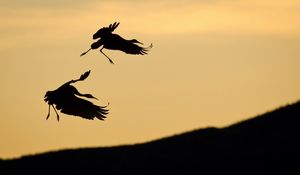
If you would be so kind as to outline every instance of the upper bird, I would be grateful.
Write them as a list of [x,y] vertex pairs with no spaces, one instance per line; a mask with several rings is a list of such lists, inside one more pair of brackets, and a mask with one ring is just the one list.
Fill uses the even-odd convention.
[[[56,109],[61,111],[63,113],[67,114],[81,117],[87,119],[93,120],[95,117],[101,120],[105,120],[104,119],[108,113],[108,109],[104,109],[107,107],[105,106],[99,106],[95,105],[89,101],[86,100],[78,97],[79,96],[89,98],[98,99],[96,98],[90,94],[82,94],[73,86],[69,84],[84,80],[89,76],[90,72],[91,71],[88,71],[83,74],[82,74],[80,78],[76,80],[72,80],[67,82],[61,86],[57,89],[52,91],[48,91],[45,95],[44,99],[49,105],[47,118],[45,119],[48,119],[50,115],[50,105],[52,106],[57,115],[57,119],[59,122],[59,116],[56,110]],[[55,103],[55,108],[54,106]]]
[[147,54],[147,53],[151,47],[152,49],[152,43],[149,47],[145,48],[138,45],[138,44],[142,44],[142,43],[135,39],[129,40],[127,40],[116,34],[111,33],[119,26],[119,22],[114,22],[116,23],[110,24],[108,27],[104,27],[98,30],[93,36],[93,40],[100,38],[99,40],[91,44],[91,48],[85,52],[80,55],[82,56],[84,55],[92,49],[97,49],[101,47],[100,52],[106,57],[107,57],[110,62],[110,63],[114,64],[112,60],[102,51],[104,48],[114,50],[120,50],[128,54],[138,54],[142,55]]

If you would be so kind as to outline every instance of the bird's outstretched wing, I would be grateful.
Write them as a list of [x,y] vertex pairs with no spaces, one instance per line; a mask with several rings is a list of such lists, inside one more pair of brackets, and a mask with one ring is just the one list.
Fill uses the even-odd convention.
[[108,28],[109,28],[112,33],[116,28],[117,28],[120,23],[119,22],[115,22],[112,24],[110,24]]
[[[135,39],[129,40],[127,40],[120,36],[116,34],[111,34],[109,40],[106,41],[106,44],[104,48],[110,49],[113,50],[120,50],[128,54],[138,54],[143,55],[147,54],[150,49],[152,48],[152,44],[148,47],[147,48],[143,47],[141,47],[142,43]],[[139,44],[141,45],[138,45]]]
[[134,43],[134,41],[128,41],[120,43],[121,46],[119,47],[121,51],[122,51],[128,54],[133,54],[138,55],[136,54],[143,55],[148,54],[149,49],[152,48],[152,44],[148,47],[147,48],[143,47],[140,46]]
[[104,120],[109,110],[105,108],[108,106],[99,106],[95,105],[89,101],[79,98],[74,95],[71,99],[70,97],[69,99],[64,101],[64,103],[59,104],[59,106],[61,110],[61,112],[67,114],[81,117],[87,119],[92,120],[96,117],[97,118],[100,120]]
[[103,37],[104,35],[112,33],[118,26],[120,23],[118,22],[114,22],[114,23],[109,25],[108,27],[104,27],[100,29],[93,35],[93,39],[95,39]]

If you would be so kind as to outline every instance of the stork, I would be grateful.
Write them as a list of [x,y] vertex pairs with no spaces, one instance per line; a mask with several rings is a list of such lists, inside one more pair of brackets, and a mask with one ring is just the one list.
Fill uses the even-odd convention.
[[78,116],[83,118],[86,119],[93,120],[96,116],[99,120],[103,120],[105,119],[107,114],[108,114],[108,109],[105,108],[108,106],[99,106],[95,105],[91,102],[80,97],[90,98],[93,99],[98,99],[90,94],[82,94],[73,86],[70,84],[85,80],[89,75],[91,71],[88,71],[81,75],[79,79],[69,81],[64,84],[55,90],[51,91],[47,91],[44,97],[44,101],[48,103],[49,107],[48,110],[48,114],[46,118],[47,119],[49,118],[50,114],[50,106],[52,106],[57,116],[57,120],[59,121],[59,115],[57,111],[58,110],[59,110],[63,113],[70,115]]
[[128,54],[143,55],[147,54],[150,48],[152,48],[152,44],[148,47],[147,48],[139,46],[138,44],[142,45],[144,43],[142,43],[135,39],[127,40],[116,34],[111,33],[118,27],[120,23],[116,22],[112,24],[111,23],[108,27],[104,27],[98,30],[93,36],[93,40],[100,38],[99,40],[91,44],[91,47],[85,52],[80,55],[81,56],[85,55],[87,53],[91,50],[100,48],[100,52],[107,58],[111,64],[115,64],[114,63],[111,58],[110,58],[102,51],[103,49],[118,50],[122,51]]

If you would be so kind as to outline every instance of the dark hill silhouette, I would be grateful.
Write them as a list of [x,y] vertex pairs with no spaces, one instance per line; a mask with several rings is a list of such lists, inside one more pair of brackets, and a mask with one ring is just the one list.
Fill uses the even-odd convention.
[[229,174],[300,174],[299,160],[300,156],[299,132],[300,102],[297,102],[245,121],[223,128],[212,128],[200,129],[169,137],[141,144],[111,147],[72,149],[29,156],[25,156],[18,159],[0,161],[0,174],[107,174],[138,174],[147,175],[153,174],[157,175],[162,174],[218,174],[216,173]]

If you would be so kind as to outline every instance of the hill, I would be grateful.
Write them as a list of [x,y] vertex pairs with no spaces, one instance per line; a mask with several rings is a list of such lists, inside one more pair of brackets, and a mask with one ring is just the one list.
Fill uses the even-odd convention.
[[114,147],[86,148],[45,153],[36,155],[22,157],[18,159],[0,161],[0,174],[93,174],[139,174],[148,175],[153,174],[157,175],[162,174],[214,174],[218,173],[245,174],[300,174],[300,167],[297,161],[300,157],[300,141],[299,137],[300,129],[299,125],[300,109],[300,102],[297,102],[245,121],[240,122],[224,128],[210,128],[200,129],[165,138],[141,144],[118,146]]

